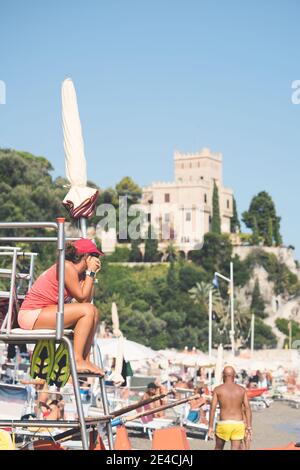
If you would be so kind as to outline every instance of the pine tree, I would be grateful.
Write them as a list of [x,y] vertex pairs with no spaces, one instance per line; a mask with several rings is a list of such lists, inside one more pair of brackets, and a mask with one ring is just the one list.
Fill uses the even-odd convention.
[[129,261],[132,262],[141,262],[142,260],[142,254],[139,248],[141,241],[142,240],[139,239],[135,240],[131,240],[131,250],[129,256]]
[[268,246],[272,246],[273,244],[273,223],[272,218],[269,218],[268,221],[268,228],[267,235],[265,241],[266,245]]
[[145,242],[145,248],[144,261],[147,262],[153,262],[158,261],[159,257],[158,246],[158,242],[157,238],[154,238],[154,232],[150,225],[149,225],[147,238]]
[[262,191],[252,198],[249,209],[242,214],[243,221],[247,227],[253,230],[254,221],[256,221],[259,236],[263,241],[265,245],[272,246],[274,240],[279,246],[282,242],[280,231],[280,217],[277,217],[275,205],[270,195],[266,192]]
[[221,232],[221,221],[220,214],[219,199],[218,188],[215,181],[214,180],[213,197],[213,205],[212,214],[211,231],[214,233],[220,234]]
[[261,318],[265,318],[268,316],[265,312],[265,303],[262,296],[261,295],[259,283],[258,279],[256,279],[254,287],[252,294],[251,307],[250,305],[251,311],[251,312],[255,314],[257,317]]
[[258,229],[256,218],[254,217],[252,228],[252,232],[251,243],[254,245],[259,245],[260,239]]
[[233,198],[233,215],[230,221],[230,229],[231,233],[235,233],[240,230],[240,223],[238,215],[236,201],[234,197]]

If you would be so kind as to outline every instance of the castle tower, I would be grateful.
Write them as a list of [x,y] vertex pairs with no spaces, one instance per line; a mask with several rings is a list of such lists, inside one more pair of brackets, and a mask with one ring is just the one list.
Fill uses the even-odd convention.
[[221,224],[222,233],[230,232],[230,219],[233,215],[233,191],[223,186],[222,175],[222,153],[211,153],[208,148],[204,148],[200,151],[195,153],[182,153],[175,150],[174,157],[174,174],[175,178],[173,182],[157,182],[143,189],[142,203],[146,213],[151,213],[151,222],[161,241],[168,243],[173,240],[178,249],[186,252],[190,250],[200,248],[204,234],[210,231],[212,212],[212,202],[214,182],[216,182],[219,191]]

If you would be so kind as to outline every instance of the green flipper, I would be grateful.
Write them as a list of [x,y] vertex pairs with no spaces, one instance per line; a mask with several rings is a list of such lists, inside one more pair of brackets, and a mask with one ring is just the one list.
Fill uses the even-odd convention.
[[70,376],[70,363],[69,358],[68,349],[65,343],[61,343],[58,348],[55,354],[55,358],[53,367],[50,376],[50,385],[55,385],[60,388],[64,386],[67,382]]
[[46,380],[47,384],[49,381],[51,372],[53,367],[55,356],[55,342],[52,340],[40,340],[36,345],[34,349],[31,361],[30,374],[31,378],[40,378]]

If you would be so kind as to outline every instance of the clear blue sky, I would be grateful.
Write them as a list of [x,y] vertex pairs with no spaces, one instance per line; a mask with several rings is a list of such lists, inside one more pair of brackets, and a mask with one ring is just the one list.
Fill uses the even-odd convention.
[[171,180],[173,176],[172,154],[174,150],[195,151],[204,146],[224,154],[224,183],[234,189],[240,213],[248,207],[252,196],[260,190],[266,190],[272,195],[282,222],[282,231],[285,243],[297,246],[299,254],[298,234],[300,230],[299,204],[300,152],[300,106],[291,103],[291,82],[300,78],[300,2],[296,0],[203,1],[199,0],[51,0],[46,1],[30,0],[0,0],[0,79],[7,83],[7,105],[0,105],[0,147],[11,147],[47,157],[55,168],[55,175],[64,175],[64,159],[61,128],[60,89],[62,80],[70,75],[75,82],[84,134],[89,177],[102,187],[113,185],[126,175],[131,175],[141,186],[156,180]]

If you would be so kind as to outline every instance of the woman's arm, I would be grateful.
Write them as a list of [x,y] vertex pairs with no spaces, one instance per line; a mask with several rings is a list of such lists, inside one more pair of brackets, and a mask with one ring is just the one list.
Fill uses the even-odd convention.
[[[89,302],[92,296],[94,282],[93,284],[93,278],[88,275],[83,283],[80,283],[78,273],[71,263],[67,262],[65,264],[65,285],[71,296],[81,303],[85,302]],[[93,270],[93,266],[89,266],[90,270]],[[95,272],[96,270],[96,264],[95,262]],[[92,264],[91,262],[88,264]]]
[[[89,296],[85,301],[87,302],[91,302],[94,297],[95,288],[94,284],[91,291],[91,292]],[[84,287],[84,285],[87,278],[87,275],[84,279],[80,280],[80,284],[83,289]]]

